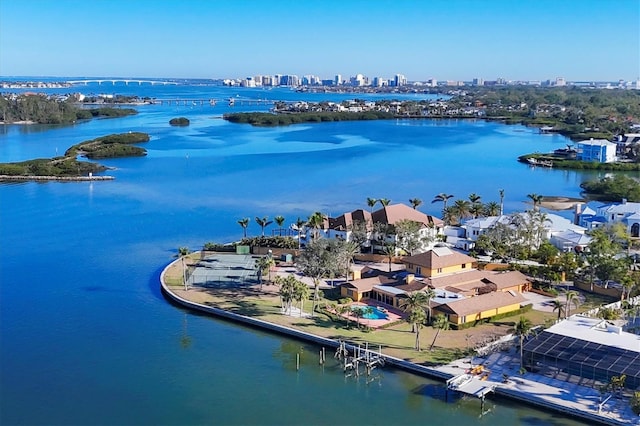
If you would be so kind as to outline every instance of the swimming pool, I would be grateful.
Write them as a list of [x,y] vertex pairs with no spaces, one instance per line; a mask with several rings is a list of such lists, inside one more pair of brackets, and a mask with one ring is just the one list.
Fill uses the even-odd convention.
[[358,310],[363,311],[368,308],[371,308],[372,311],[366,312],[362,315],[362,318],[367,319],[375,319],[373,320],[388,319],[388,314],[380,310],[379,308],[372,306],[355,305],[350,307],[352,311]]

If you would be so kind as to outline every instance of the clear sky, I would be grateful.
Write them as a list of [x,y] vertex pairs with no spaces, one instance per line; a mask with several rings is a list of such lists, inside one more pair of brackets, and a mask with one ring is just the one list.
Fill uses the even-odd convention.
[[640,77],[640,0],[247,0],[0,0],[0,76],[93,76],[203,78],[234,78],[270,74],[316,75],[328,79],[340,73],[344,78],[358,74],[388,78],[402,73],[410,80],[469,80],[473,78],[520,80],[547,80],[561,76],[571,81],[598,81],[634,80]]

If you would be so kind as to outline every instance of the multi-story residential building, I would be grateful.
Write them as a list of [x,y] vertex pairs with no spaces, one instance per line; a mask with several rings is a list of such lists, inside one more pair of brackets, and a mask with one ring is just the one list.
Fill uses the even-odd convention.
[[577,151],[577,159],[581,161],[594,161],[602,163],[607,163],[616,161],[616,150],[617,146],[615,143],[602,139],[595,139],[591,138],[591,139],[578,142],[576,147]]

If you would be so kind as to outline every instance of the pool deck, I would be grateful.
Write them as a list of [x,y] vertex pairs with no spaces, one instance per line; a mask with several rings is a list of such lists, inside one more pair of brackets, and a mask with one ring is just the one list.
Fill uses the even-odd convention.
[[[464,358],[442,366],[430,367],[413,363],[397,358],[384,355],[389,364],[414,373],[441,380],[446,380],[466,372],[473,365],[482,364],[489,373],[488,381],[497,383],[494,389],[495,394],[543,408],[551,409],[593,423],[612,425],[640,425],[640,417],[632,412],[627,401],[612,398],[599,410],[600,393],[591,387],[564,381],[528,372],[522,375],[518,374],[519,364],[518,355],[511,352],[495,352],[485,357]],[[172,300],[189,308],[309,341],[318,344],[337,347],[340,342],[299,330],[275,324],[194,302],[185,297],[185,292],[175,293],[165,283],[164,277],[167,270],[176,260],[166,267],[160,278],[162,291]],[[507,383],[503,383],[503,373],[509,376]],[[279,273],[287,274],[293,271],[287,270]],[[369,320],[390,322],[389,320]],[[229,282],[237,282],[234,278]]]

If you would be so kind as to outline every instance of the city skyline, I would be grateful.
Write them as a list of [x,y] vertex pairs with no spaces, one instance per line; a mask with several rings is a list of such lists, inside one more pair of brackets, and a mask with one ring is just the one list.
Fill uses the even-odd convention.
[[354,1],[293,2],[279,1],[272,4],[251,0],[182,3],[114,0],[95,2],[64,0],[52,2],[6,0],[0,3],[0,76],[127,76],[165,78],[240,78],[274,74],[313,75],[329,80],[339,73],[345,78],[359,74],[387,79],[402,73],[409,81],[442,80],[543,80],[561,77],[569,81],[599,81],[636,80],[640,75],[640,0],[619,0],[605,3],[596,0],[570,1],[527,0],[516,2],[497,0],[486,2],[467,0],[422,2],[410,0],[372,2]]

